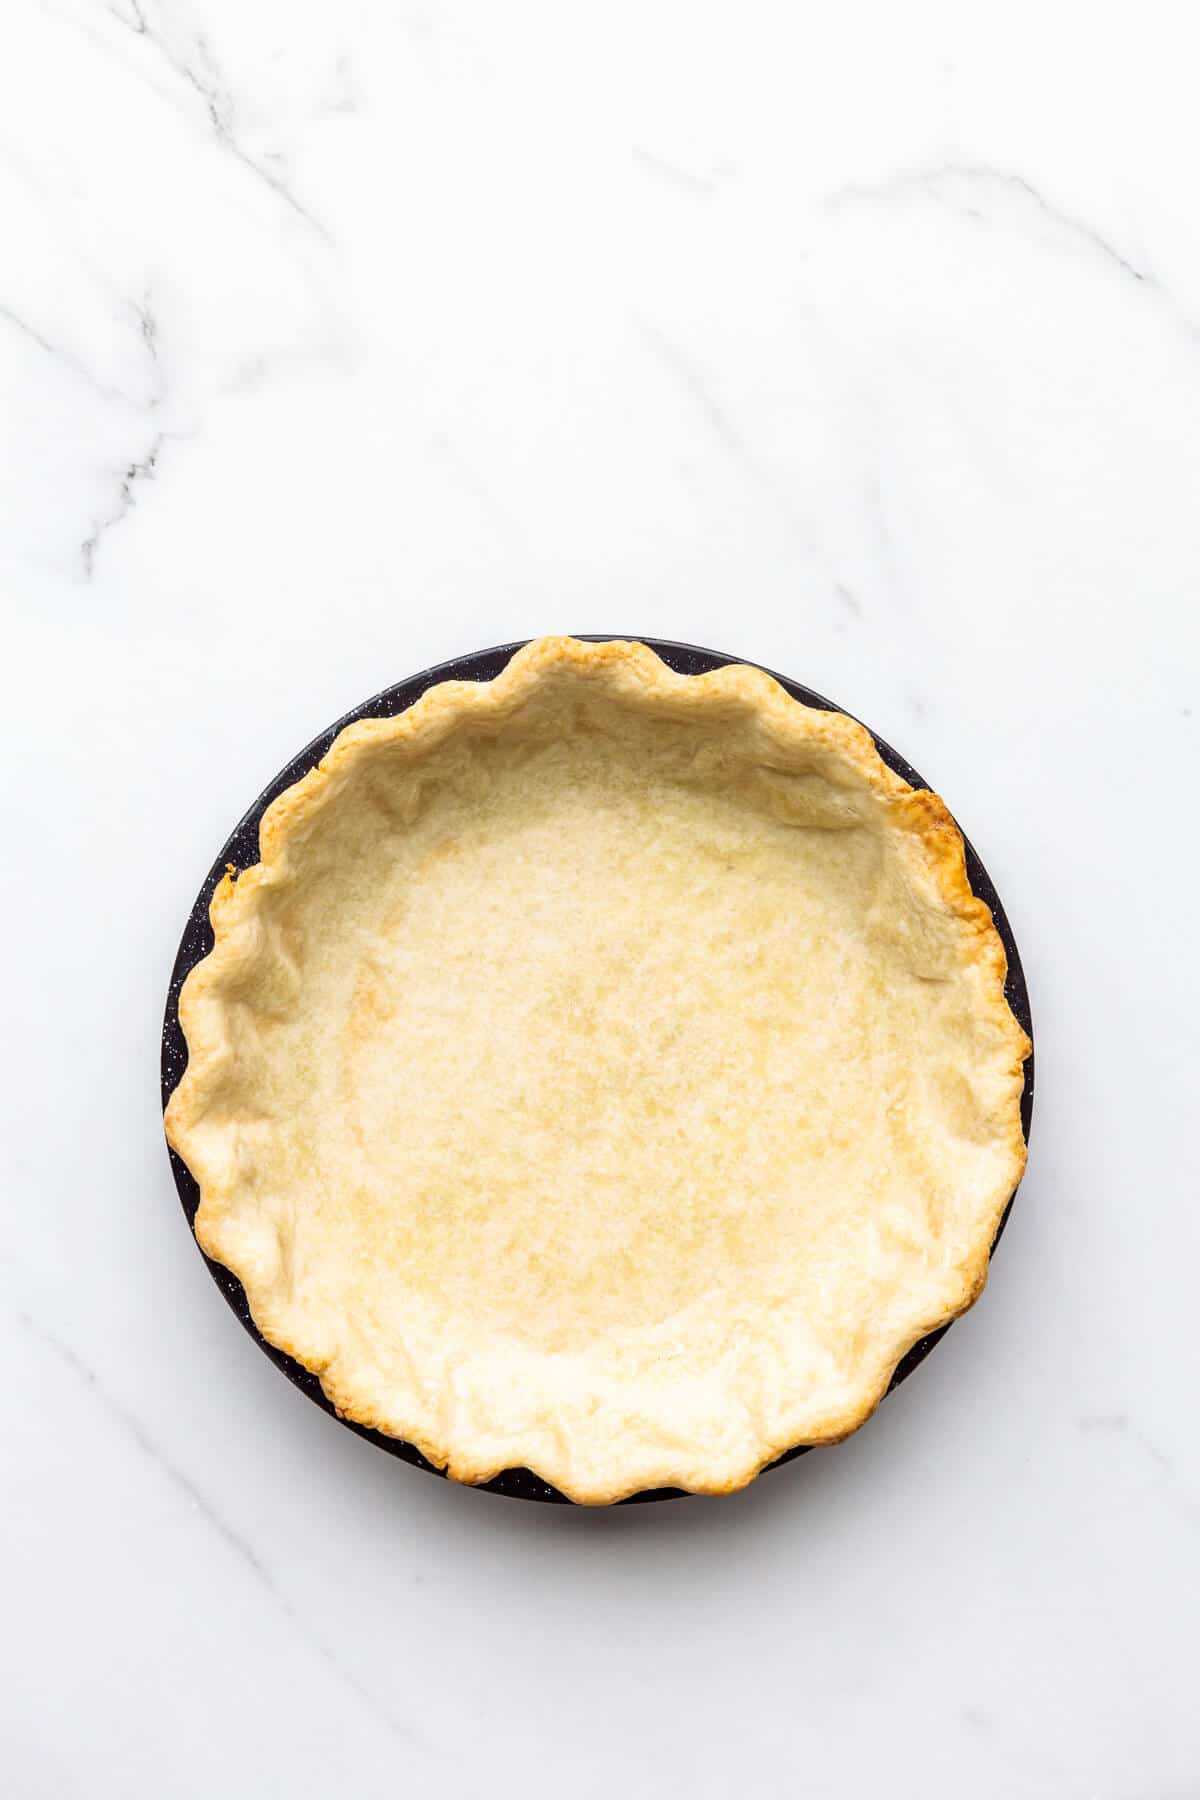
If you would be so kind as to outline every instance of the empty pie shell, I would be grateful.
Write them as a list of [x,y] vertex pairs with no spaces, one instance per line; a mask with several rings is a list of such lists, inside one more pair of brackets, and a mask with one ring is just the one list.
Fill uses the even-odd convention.
[[871,1415],[908,1349],[969,1306],[984,1286],[992,1240],[1025,1163],[1020,1104],[1028,1041],[1005,1000],[1006,956],[987,907],[969,889],[961,836],[941,801],[889,771],[860,724],[795,702],[769,675],[741,664],[681,677],[642,644],[549,638],[527,645],[492,682],[436,685],[400,717],[356,722],[262,818],[259,864],[219,883],[210,907],[215,947],[190,973],[178,1001],[189,1065],[166,1110],[167,1135],[201,1188],[195,1230],[202,1249],[238,1276],[261,1335],[312,1371],[341,1415],[416,1445],[431,1462],[467,1483],[525,1466],[577,1502],[606,1503],[657,1486],[728,1493],[793,1446],[841,1440]]

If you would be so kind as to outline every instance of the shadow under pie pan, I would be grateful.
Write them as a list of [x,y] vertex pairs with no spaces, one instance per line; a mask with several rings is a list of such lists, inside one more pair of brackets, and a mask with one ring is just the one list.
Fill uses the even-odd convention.
[[[252,804],[217,855],[188,917],[172,972],[164,1020],[161,1063],[161,1090],[164,1109],[186,1069],[188,1052],[178,1016],[179,991],[192,968],[206,957],[214,944],[208,909],[215,889],[229,865],[242,870],[259,861],[259,825],[268,807],[320,761],[341,731],[358,720],[394,717],[409,708],[431,687],[446,681],[487,682],[499,675],[522,644],[512,643],[457,658],[409,677],[361,704],[318,735],[282,770]],[[319,1378],[265,1339],[254,1323],[242,1284],[230,1270],[205,1256],[210,1273],[232,1310],[266,1355],[316,1404],[346,1427],[401,1460],[436,1475],[442,1475],[415,1446],[341,1416],[323,1390]],[[973,893],[989,907],[1007,958],[1006,998],[1017,1022],[1032,1039],[1029,999],[1017,946],[996,889],[971,844],[964,838],[967,873]],[[624,635],[648,646],[671,670],[683,675],[701,674],[747,660],[686,644],[633,634],[578,634],[584,642],[600,643]],[[485,1491],[522,1499],[571,1504],[568,1497],[527,1469],[512,1467],[481,1484]],[[189,1226],[193,1227],[200,1196],[197,1184],[183,1159],[173,1149],[169,1151],[174,1178]],[[895,1368],[891,1389],[906,1379],[950,1329],[946,1324],[914,1345]],[[871,733],[882,762],[916,790],[930,786],[888,743]],[[789,677],[767,671],[791,697],[807,707],[835,713],[845,710]],[[1032,1114],[1035,1062],[1031,1051],[1025,1062],[1020,1107],[1022,1131],[1028,1141]],[[634,1493],[623,1504],[684,1496],[684,1489],[665,1487]],[[773,1469],[803,1454],[809,1445],[797,1445],[768,1466]],[[993,1241],[998,1242],[1013,1203],[1010,1197]]]

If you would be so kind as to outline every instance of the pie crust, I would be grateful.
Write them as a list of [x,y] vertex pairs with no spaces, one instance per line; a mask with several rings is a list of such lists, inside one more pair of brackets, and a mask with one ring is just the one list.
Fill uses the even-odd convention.
[[658,1485],[718,1494],[739,1488],[791,1446],[839,1441],[871,1415],[908,1348],[970,1306],[985,1284],[991,1241],[1025,1163],[1020,1104],[1028,1041],[1005,1001],[1006,956],[987,907],[970,892],[961,837],[942,802],[888,770],[865,729],[842,714],[805,708],[752,666],[681,677],[642,644],[546,638],[525,646],[493,682],[440,684],[399,717],[356,722],[262,818],[259,864],[221,881],[210,904],[215,948],[189,974],[178,1004],[190,1062],[166,1112],[167,1136],[199,1183],[198,1242],[239,1277],[261,1334],[316,1374],[340,1414],[412,1443],[453,1477],[473,1484],[524,1465],[579,1503],[606,1503]]

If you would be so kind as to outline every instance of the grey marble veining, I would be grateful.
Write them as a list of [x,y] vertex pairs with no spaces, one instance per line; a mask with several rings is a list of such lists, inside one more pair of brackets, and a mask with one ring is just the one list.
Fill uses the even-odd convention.
[[[953,8],[853,0],[835,9],[433,0],[332,8],[274,0],[16,0],[0,25],[0,554],[5,632],[3,1171],[0,1762],[20,1799],[389,1795],[426,1782],[454,1800],[522,1792],[851,1800],[1181,1800],[1200,1791],[1194,1637],[1200,1541],[1194,1294],[1197,1241],[1196,683],[1200,660],[1200,271],[1193,21],[1170,6]],[[405,674],[480,646],[567,628],[638,631],[744,653],[845,702],[937,783],[997,880],[1023,953],[1038,1035],[1038,1109],[1030,1170],[981,1304],[854,1440],[774,1474],[738,1498],[592,1515],[454,1490],[386,1459],[297,1396],[230,1319],[186,1235],[161,1142],[155,1078],[162,1005],[178,934],[206,866],[247,803],[315,731]]]

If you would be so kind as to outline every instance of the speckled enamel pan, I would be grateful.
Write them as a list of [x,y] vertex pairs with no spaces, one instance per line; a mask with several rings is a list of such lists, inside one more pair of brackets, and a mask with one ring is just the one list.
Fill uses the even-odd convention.
[[[368,700],[325,729],[276,776],[253,803],[217,854],[187,919],[169,985],[162,1038],[161,1089],[164,1109],[186,1066],[187,1050],[178,1019],[178,997],[187,974],[213,947],[207,909],[214,890],[228,863],[244,869],[258,860],[260,820],[271,803],[318,762],[341,731],[359,718],[396,716],[406,710],[430,687],[444,681],[489,681],[503,669],[520,644],[512,643],[464,656],[409,677]],[[965,841],[966,865],[973,892],[989,906],[1008,959],[1006,994],[1015,1018],[1032,1039],[1030,1006],[1019,953],[996,890],[972,845]],[[211,1275],[238,1319],[263,1351],[306,1396],[333,1418],[339,1418],[315,1376],[265,1340],[253,1323],[242,1284],[229,1270],[205,1257]],[[700,674],[743,659],[694,646],[633,634],[579,634],[593,642],[626,635],[648,645],[672,669],[683,674]],[[570,1504],[566,1497],[526,1469],[508,1469],[484,1485],[485,1491],[522,1499]],[[440,1475],[415,1447],[344,1418],[340,1424],[415,1467]],[[170,1151],[173,1176],[190,1227],[200,1199],[196,1183],[183,1161]],[[951,1328],[947,1325],[918,1342],[897,1366],[891,1388],[904,1381]],[[916,789],[930,785],[891,747],[872,732],[881,760]],[[811,708],[845,711],[791,678],[768,671],[793,698]],[[1034,1086],[1033,1054],[1025,1062],[1020,1116],[1027,1141],[1030,1133]],[[679,1489],[663,1488],[640,1492],[622,1504],[684,1496]],[[775,1468],[806,1453],[803,1444],[788,1451],[770,1466]],[[996,1234],[997,1243],[1012,1208],[1011,1198]]]

